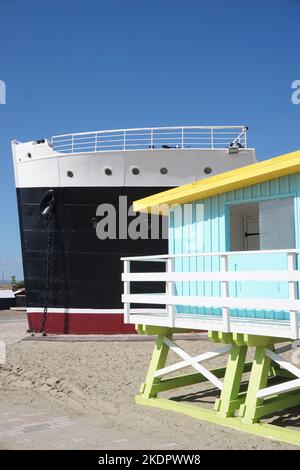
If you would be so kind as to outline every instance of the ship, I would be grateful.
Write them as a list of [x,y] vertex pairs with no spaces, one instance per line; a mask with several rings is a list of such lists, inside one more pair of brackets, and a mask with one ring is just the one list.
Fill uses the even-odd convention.
[[[247,126],[182,126],[105,130],[58,135],[49,138],[23,142],[12,140],[12,151],[16,186],[29,331],[57,334],[121,334],[134,332],[134,327],[123,322],[121,264],[120,258],[126,256],[162,254],[168,251],[168,238],[164,231],[164,216],[134,214],[132,207],[133,201],[166,190],[256,162],[255,149],[247,145],[248,130]],[[140,305],[136,312],[149,312],[150,305]],[[139,262],[140,271],[150,269]],[[138,283],[142,290],[146,287]]]

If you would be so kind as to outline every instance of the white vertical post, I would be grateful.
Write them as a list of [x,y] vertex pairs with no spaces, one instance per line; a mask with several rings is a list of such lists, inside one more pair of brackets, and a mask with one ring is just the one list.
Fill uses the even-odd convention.
[[[298,339],[299,337],[298,316],[298,312],[292,310],[289,312],[290,316],[290,325],[291,339]],[[294,271],[296,268],[296,253],[292,252],[288,252],[287,255],[288,267],[288,271]],[[289,299],[293,300],[297,299],[297,281],[289,281]]]
[[244,145],[246,149],[247,147],[247,129],[248,128],[244,127]]
[[[226,332],[230,332],[230,311],[228,307],[222,307],[222,314],[224,331]],[[226,299],[229,295],[229,283],[226,279],[226,281],[221,281],[221,297]],[[225,255],[221,255],[220,259],[221,267],[221,272],[227,272],[228,270],[228,256],[224,254]]]
[[153,129],[151,129],[150,134],[150,148],[153,149]]
[[71,151],[73,154],[74,150],[74,136],[72,133],[71,144]]
[[[169,322],[169,326],[173,328],[175,327],[175,305],[168,305],[167,303],[167,309]],[[173,296],[173,281],[167,281],[166,284],[166,295],[169,296]],[[174,263],[172,258],[168,258],[167,261],[166,265],[167,271],[168,274],[173,272],[173,269]]]
[[184,146],[184,128],[181,128],[181,147],[183,150]]
[[[124,323],[130,323],[130,303],[126,302],[125,304],[124,302]],[[130,281],[124,281],[124,295],[129,295],[130,293]],[[130,273],[130,261],[128,260],[124,260],[124,273],[126,274]]]
[[95,146],[94,150],[96,153],[97,149],[97,133],[95,133]]
[[211,148],[214,148],[214,131],[212,127],[211,130]]
[[124,129],[123,140],[123,149],[125,152],[126,148],[126,132]]

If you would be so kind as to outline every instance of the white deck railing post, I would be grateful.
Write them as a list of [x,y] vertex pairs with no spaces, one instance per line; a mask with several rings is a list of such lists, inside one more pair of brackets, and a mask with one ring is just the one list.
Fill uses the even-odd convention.
[[[230,309],[227,307],[222,307],[222,314],[224,329],[225,332],[230,332]],[[229,282],[227,281],[221,281],[221,297],[226,299],[229,295]],[[227,272],[228,270],[228,256],[224,254],[220,256],[220,264],[221,272]]]
[[[294,339],[298,339],[299,337],[298,318],[298,311],[290,310],[289,315],[290,313],[290,324],[291,338]],[[297,281],[289,281],[289,299],[292,300],[296,300],[298,297]],[[296,269],[296,253],[292,252],[288,252],[287,255],[288,267],[288,271],[295,271]]]
[[[126,302],[125,304],[124,302],[124,323],[130,323],[130,303]],[[130,295],[130,281],[124,281],[124,295]],[[124,260],[124,274],[126,274],[130,273],[130,261],[128,260]]]
[[[173,328],[174,326],[175,328],[175,305],[169,305],[167,302],[167,309],[169,322],[169,326]],[[167,281],[166,284],[166,296],[173,296],[174,290],[173,281]],[[173,258],[168,258],[166,265],[166,269],[168,274],[173,272],[174,262]]]
[[244,128],[243,134],[244,136],[244,147],[247,148],[247,128]]
[[126,148],[126,132],[124,129],[123,140],[123,149],[125,152]]
[[184,146],[184,128],[182,128],[181,131],[181,147],[183,150]]
[[150,132],[150,148],[152,149],[154,148],[153,139],[153,129],[151,129]]

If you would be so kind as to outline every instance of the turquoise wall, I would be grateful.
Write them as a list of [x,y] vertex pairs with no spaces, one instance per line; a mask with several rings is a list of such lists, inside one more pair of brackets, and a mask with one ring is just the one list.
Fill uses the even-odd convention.
[[[300,194],[300,173],[280,178],[200,200],[185,206],[185,210],[180,206],[171,210],[169,220],[169,253],[173,254],[230,251],[230,231],[229,210],[230,204],[257,202],[273,198],[288,197],[294,197],[295,229],[295,238],[296,248],[299,248]],[[230,295],[240,297],[260,297],[283,298],[288,297],[288,288],[287,283],[266,282],[262,283],[243,283],[231,282],[230,287]],[[229,270],[237,270],[282,269],[286,268],[286,256],[277,254],[271,255],[234,255],[230,257]],[[220,296],[220,285],[216,282],[178,282],[175,287],[178,295]],[[184,259],[175,259],[175,271],[214,271],[219,270],[219,257],[200,258],[192,257]],[[280,311],[232,310],[231,315],[238,316],[277,319],[289,319],[289,313]],[[176,306],[178,312],[221,315],[220,309]],[[183,213],[183,217],[179,216]]]

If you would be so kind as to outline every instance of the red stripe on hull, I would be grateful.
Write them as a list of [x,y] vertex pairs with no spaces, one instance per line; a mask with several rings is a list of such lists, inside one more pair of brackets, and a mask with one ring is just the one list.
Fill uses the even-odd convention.
[[[45,332],[51,334],[131,334],[136,333],[135,326],[131,324],[124,324],[123,319],[123,314],[119,313],[113,314],[104,314],[58,313],[54,313],[48,312],[45,328]],[[27,313],[29,328],[33,331],[39,331],[42,323],[43,313]]]

